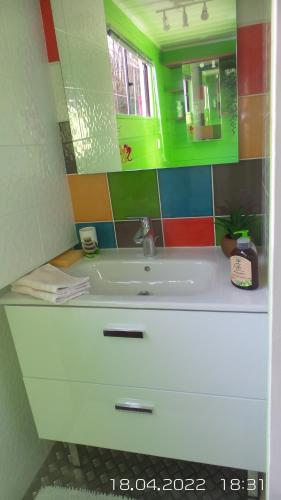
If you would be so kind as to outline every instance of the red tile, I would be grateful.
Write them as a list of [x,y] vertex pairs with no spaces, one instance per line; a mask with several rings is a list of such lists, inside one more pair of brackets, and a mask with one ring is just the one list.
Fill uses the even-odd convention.
[[237,47],[238,69],[238,92],[239,96],[262,93],[266,91],[266,77],[265,79],[266,69],[265,63],[266,49],[265,43],[266,41],[266,24],[256,24],[254,25],[239,27],[237,37]]
[[208,217],[204,218],[194,218],[172,219],[163,219],[163,226],[166,246],[174,247],[197,246],[210,246],[214,245],[214,226],[212,217]]
[[59,61],[59,54],[58,50],[56,37],[52,13],[50,0],[40,0],[40,4],[44,30],[47,50],[48,58],[49,62]]

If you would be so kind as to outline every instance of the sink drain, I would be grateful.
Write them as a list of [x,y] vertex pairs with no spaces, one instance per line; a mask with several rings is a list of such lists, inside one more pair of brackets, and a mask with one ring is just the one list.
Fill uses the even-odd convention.
[[148,291],[141,291],[136,295],[144,296],[148,296],[153,295]]

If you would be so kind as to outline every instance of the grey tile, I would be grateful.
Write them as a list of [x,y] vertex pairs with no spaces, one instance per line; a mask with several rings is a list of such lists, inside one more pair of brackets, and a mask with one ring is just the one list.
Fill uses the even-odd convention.
[[77,173],[77,167],[74,149],[73,144],[72,142],[68,143],[64,143],[62,144],[66,168],[66,173],[71,174]]
[[[117,243],[119,248],[128,248],[134,247],[138,246],[134,243],[133,238],[140,226],[138,219],[134,221],[121,221],[115,222],[116,235],[117,239]],[[156,246],[163,247],[163,240],[162,227],[161,220],[157,219],[153,219],[152,224],[157,238],[156,241]]]
[[61,137],[62,142],[65,143],[72,142],[72,135],[69,121],[64,121],[66,122],[59,122],[59,125]]
[[262,213],[262,159],[254,160],[243,160],[236,164],[213,165],[214,197],[215,215],[228,215],[231,210],[241,207],[248,213],[254,213],[258,214]]

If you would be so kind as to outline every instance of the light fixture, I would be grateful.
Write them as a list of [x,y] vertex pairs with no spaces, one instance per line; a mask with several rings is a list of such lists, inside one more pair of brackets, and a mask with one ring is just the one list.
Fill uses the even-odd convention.
[[171,0],[174,4],[174,6],[168,7],[161,9],[156,10],[156,14],[162,14],[163,18],[163,31],[169,31],[171,27],[168,21],[167,12],[178,11],[182,11],[182,27],[185,28],[189,26],[189,22],[188,15],[186,9],[192,8],[194,5],[201,4],[203,5],[201,13],[201,21],[205,21],[209,19],[209,12],[207,7],[207,3],[214,0]]
[[165,31],[169,31],[170,27],[169,22],[168,24],[168,19],[166,13],[165,9],[164,11],[163,9],[163,30]]
[[188,16],[186,12],[186,8],[184,6],[183,9],[183,27],[188,27],[189,25],[188,20]]
[[208,20],[209,16],[208,9],[206,3],[206,1],[204,1],[204,2],[201,15],[201,20],[204,21]]

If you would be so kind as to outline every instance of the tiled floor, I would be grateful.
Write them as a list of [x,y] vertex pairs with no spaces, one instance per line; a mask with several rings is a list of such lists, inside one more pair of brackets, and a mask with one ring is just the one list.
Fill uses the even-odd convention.
[[[61,443],[56,443],[52,451],[31,485],[23,500],[34,500],[41,486],[53,485],[68,486],[76,488],[85,488],[94,491],[113,494],[113,480],[115,480],[115,494],[143,500],[156,499],[166,499],[176,500],[184,498],[190,500],[222,500],[227,499],[236,500],[247,497],[246,491],[234,492],[224,492],[223,487],[223,477],[228,482],[233,478],[238,478],[245,481],[247,477],[247,472],[235,469],[225,468],[195,463],[111,450],[84,446],[79,446],[82,467],[78,468],[70,465],[68,447]],[[182,488],[181,478],[184,482],[187,478],[194,479],[194,486],[202,484],[200,480],[205,480],[205,491],[177,491],[171,486],[175,480],[175,488]],[[136,486],[142,489],[145,482],[146,486],[150,480],[151,487],[146,487],[145,491],[136,491]],[[155,478],[157,488],[161,486],[160,491],[151,489]],[[130,481],[123,481],[123,488],[121,492],[120,479],[126,479]],[[172,489],[169,491],[163,491],[163,484]],[[130,488],[127,492],[125,488]]]

